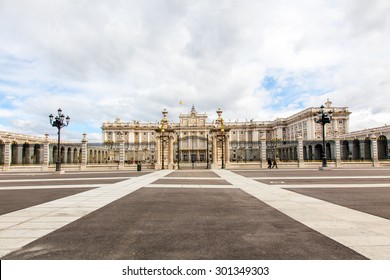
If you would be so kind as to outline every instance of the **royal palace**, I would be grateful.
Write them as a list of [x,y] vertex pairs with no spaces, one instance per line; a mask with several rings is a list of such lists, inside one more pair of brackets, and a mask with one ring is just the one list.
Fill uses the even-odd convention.
[[[243,122],[237,121],[224,121],[222,109],[218,109],[214,116],[198,113],[194,105],[187,113],[179,115],[179,122],[171,122],[167,109],[162,110],[162,118],[160,122],[152,123],[135,121],[131,122],[122,121],[118,118],[112,122],[102,123],[102,143],[89,144],[85,133],[80,143],[62,143],[60,150],[60,158],[65,167],[83,169],[93,166],[109,166],[113,168],[134,168],[141,165],[145,168],[160,169],[211,168],[238,168],[253,167],[266,168],[268,159],[276,159],[281,167],[308,167],[318,165],[324,153],[330,165],[336,167],[354,164],[361,166],[381,166],[389,164],[389,147],[390,127],[386,126],[351,132],[349,130],[349,117],[351,113],[347,107],[336,107],[328,100],[322,108],[318,107],[307,108],[287,118],[278,118],[272,121],[262,121],[252,120]],[[0,163],[5,171],[15,166],[35,165],[45,170],[52,168],[58,157],[58,149],[54,140],[50,140],[47,135],[43,138],[0,132]],[[318,120],[321,111],[331,114],[331,121],[323,126]],[[325,130],[326,143],[323,138],[323,129]]]

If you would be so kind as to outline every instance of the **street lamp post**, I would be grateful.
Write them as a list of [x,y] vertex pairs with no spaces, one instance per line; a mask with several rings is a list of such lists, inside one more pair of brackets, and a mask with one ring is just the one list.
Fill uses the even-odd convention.
[[325,127],[325,126],[327,123],[331,123],[332,119],[332,111],[325,112],[324,109],[325,108],[322,104],[320,112],[319,110],[317,117],[319,118],[314,121],[322,125],[323,142],[322,163],[322,168],[327,167],[326,144]]
[[225,133],[224,122],[222,118],[221,119],[221,126],[222,142],[222,164],[221,168],[224,169],[225,169],[225,164],[224,160],[225,162],[224,153],[224,143]]
[[162,169],[165,169],[164,162],[164,127],[162,124],[161,135],[161,153],[162,159],[161,157],[162,165]]
[[196,155],[194,149],[194,143],[196,139],[195,140],[196,135],[195,137],[195,132],[193,132],[191,136],[191,157],[192,169],[194,169],[194,165],[196,160]]
[[[58,116],[55,117],[51,114],[49,116],[50,123],[53,127],[57,127],[58,131],[58,137],[57,156],[56,167],[56,171],[61,171],[61,167],[60,148],[60,131],[62,127],[68,126],[70,119],[69,115],[65,118],[65,117],[62,113],[62,111],[59,107],[58,112]],[[64,119],[66,122],[65,124]]]
[[224,155],[224,137],[225,137],[223,133],[222,135],[222,164],[221,168],[224,169],[225,169],[225,167],[224,160],[225,162]]
[[208,132],[206,136],[207,138],[206,148],[207,150],[206,154],[206,158],[207,168],[205,169],[209,169],[209,133],[211,132]]

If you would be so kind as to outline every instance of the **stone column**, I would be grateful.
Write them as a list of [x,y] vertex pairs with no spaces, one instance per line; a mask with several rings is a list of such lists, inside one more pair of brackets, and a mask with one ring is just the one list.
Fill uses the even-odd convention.
[[373,162],[373,166],[375,167],[379,167],[378,152],[377,138],[374,134],[370,136],[371,144],[371,155]]
[[119,162],[118,169],[122,169],[124,168],[125,156],[125,151],[124,140],[122,138],[118,141],[119,143]]
[[43,145],[43,158],[42,171],[47,171],[49,168],[49,153],[50,155],[49,146],[49,137],[48,139],[49,134],[45,134],[45,139]]
[[260,167],[263,168],[267,168],[267,163],[266,146],[266,138],[264,134],[264,133],[261,134],[260,145],[260,155],[261,159],[260,160],[261,162]]
[[161,165],[161,138],[160,136],[156,136],[156,151],[155,158],[156,156],[155,161],[156,159],[155,169],[159,169],[158,170],[162,168]]
[[340,139],[338,135],[335,138],[335,148],[336,158],[335,156],[336,160],[336,167],[340,167],[341,165],[341,150]]
[[174,169],[174,165],[173,161],[174,155],[174,148],[173,146],[174,138],[173,134],[170,133],[168,137],[168,169]]
[[217,155],[218,150],[217,143],[217,136],[214,134],[213,133],[212,140],[213,145],[212,148],[213,148],[212,153],[212,161],[211,168],[214,169],[218,169],[218,162]]
[[4,142],[4,171],[6,171],[10,169],[12,158],[12,154],[11,147],[12,141],[8,139],[5,139]]
[[304,163],[303,146],[303,138],[300,134],[297,138],[298,144],[297,152],[298,160],[298,167],[304,167]]
[[88,142],[86,136],[88,135],[85,133],[83,134],[82,145],[82,150],[80,166],[80,170],[86,170],[88,159],[88,148],[87,144]]

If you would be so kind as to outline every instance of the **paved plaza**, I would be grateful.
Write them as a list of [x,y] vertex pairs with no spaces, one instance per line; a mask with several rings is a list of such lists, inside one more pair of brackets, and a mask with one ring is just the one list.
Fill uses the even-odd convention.
[[228,259],[325,260],[390,259],[390,169],[380,168],[364,169],[335,169],[328,171],[309,169],[207,170],[188,170],[76,172],[67,172],[61,175],[40,172],[0,173],[0,259],[207,259]]

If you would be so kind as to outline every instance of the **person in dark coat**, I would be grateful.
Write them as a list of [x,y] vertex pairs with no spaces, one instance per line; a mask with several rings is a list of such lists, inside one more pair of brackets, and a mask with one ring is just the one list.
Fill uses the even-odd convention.
[[271,169],[272,165],[272,163],[271,158],[268,158],[268,169]]
[[276,158],[273,159],[272,168],[276,168],[277,169],[278,168],[276,160]]

